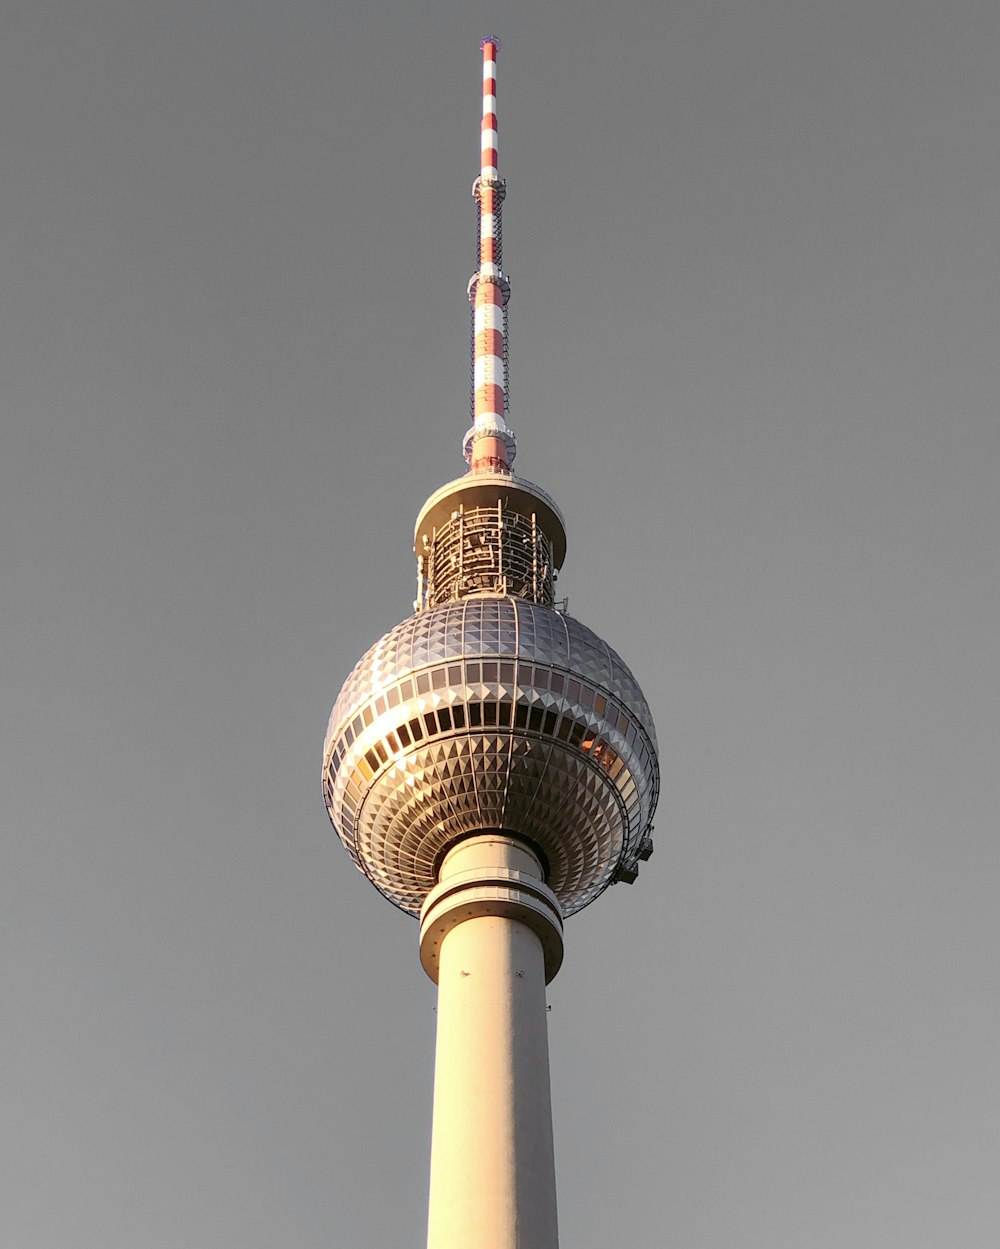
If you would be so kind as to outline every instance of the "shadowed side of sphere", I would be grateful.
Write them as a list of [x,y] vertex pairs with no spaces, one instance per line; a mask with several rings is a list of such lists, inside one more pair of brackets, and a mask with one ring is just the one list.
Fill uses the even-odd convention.
[[330,818],[359,869],[394,903],[415,916],[436,882],[439,859],[453,842],[474,833],[492,829],[519,836],[538,848],[548,865],[547,881],[567,915],[587,905],[624,869],[634,869],[655,808],[659,785],[655,734],[648,706],[628,667],[604,641],[574,618],[526,599],[485,596],[465,599],[418,613],[396,626],[367,652],[347,679],[333,710],[324,753],[324,789]]

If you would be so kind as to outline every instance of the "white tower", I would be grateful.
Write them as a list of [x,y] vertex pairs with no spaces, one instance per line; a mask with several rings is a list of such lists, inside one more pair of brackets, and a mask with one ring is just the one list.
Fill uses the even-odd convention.
[[432,494],[417,519],[414,546],[419,571],[415,613],[379,640],[355,666],[333,708],[324,751],[324,790],[331,821],[360,869],[391,902],[420,919],[420,962],[439,987],[428,1249],[557,1249],[557,1232],[545,990],[563,960],[563,918],[585,906],[616,881],[632,882],[652,851],[651,822],[659,787],[655,734],[648,706],[630,670],[609,646],[555,603],[554,580],[567,552],[563,518],[547,493],[512,472],[516,441],[507,424],[507,305],[511,288],[502,270],[502,207],[506,188],[498,173],[495,38],[483,39],[483,107],[480,174],[472,188],[479,210],[479,266],[468,287],[472,313],[472,421],[463,445],[470,471]]

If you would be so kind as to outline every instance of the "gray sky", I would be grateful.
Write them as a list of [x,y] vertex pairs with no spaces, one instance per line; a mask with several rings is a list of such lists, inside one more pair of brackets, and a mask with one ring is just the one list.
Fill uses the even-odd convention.
[[566,965],[549,992],[560,1214],[565,1249],[982,1249],[1000,1235],[1000,1006],[997,993],[998,756],[997,397],[998,8],[987,0],[416,5],[214,0],[8,0],[0,32],[2,457],[0,471],[4,702],[0,767],[5,810],[0,898],[4,1015],[0,1243],[21,1249],[314,1249],[419,1245],[424,1237],[434,1024],[433,989],[418,967],[415,928],[356,875],[325,819],[318,776],[325,717],[358,654],[411,609],[411,524],[425,496],[458,472],[467,408],[467,280],[473,268],[481,34],[502,37],[499,96],[517,468],[555,495],[567,514],[571,547],[560,590],[636,669],[657,718],[664,778],[655,856],[634,888],[618,887],[569,924]]

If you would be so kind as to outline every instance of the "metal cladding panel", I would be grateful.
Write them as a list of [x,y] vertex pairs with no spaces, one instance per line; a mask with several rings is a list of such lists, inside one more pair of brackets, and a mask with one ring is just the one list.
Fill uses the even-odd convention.
[[527,839],[540,849],[548,862],[548,882],[568,914],[591,902],[621,870],[632,869],[649,828],[659,788],[655,734],[649,709],[632,674],[617,653],[578,620],[528,600],[492,597],[470,598],[425,610],[397,625],[367,652],[348,678],[333,709],[324,754],[324,787],[331,820],[361,870],[394,903],[414,915],[436,881],[437,863],[447,847],[464,835],[488,829],[505,830]]

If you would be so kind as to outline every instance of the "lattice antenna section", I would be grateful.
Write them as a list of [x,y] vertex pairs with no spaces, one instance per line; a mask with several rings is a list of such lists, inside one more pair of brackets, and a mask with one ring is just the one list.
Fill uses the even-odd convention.
[[554,604],[553,544],[541,528],[534,513],[529,516],[506,507],[499,500],[495,507],[460,507],[433,535],[426,560],[427,578],[425,606],[433,607],[473,595],[510,595],[546,606]]
[[509,407],[507,377],[507,306],[511,287],[502,270],[502,207],[507,189],[498,172],[498,137],[496,105],[498,40],[491,36],[481,41],[483,60],[483,82],[480,173],[472,188],[478,211],[477,270],[467,287],[471,308],[471,425],[464,442],[464,454],[471,471],[510,473],[516,450],[514,436],[504,420]]

